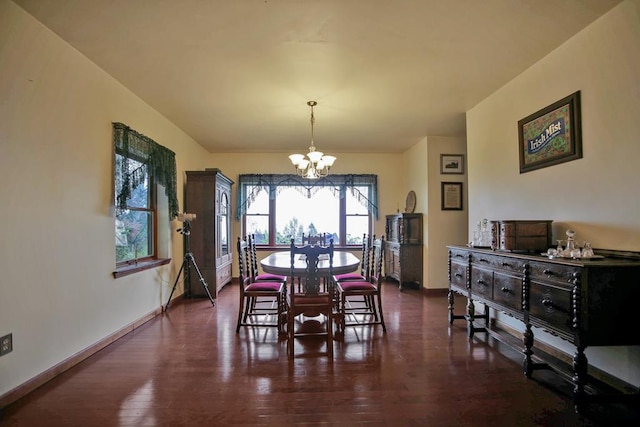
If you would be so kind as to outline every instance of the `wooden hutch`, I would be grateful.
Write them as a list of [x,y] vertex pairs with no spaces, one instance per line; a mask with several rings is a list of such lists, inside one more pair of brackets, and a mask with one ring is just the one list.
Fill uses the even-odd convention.
[[404,283],[414,283],[420,285],[423,281],[423,219],[421,213],[398,213],[386,216],[384,260],[386,277],[398,280],[401,291]]
[[[233,182],[218,169],[207,169],[203,171],[186,171],[185,206],[185,212],[196,214],[196,219],[191,222],[190,247],[195,261],[208,285],[209,290],[214,298],[222,287],[231,281],[232,275],[233,246],[231,212],[231,190]],[[206,293],[195,271],[189,271],[186,276],[185,283],[185,296],[190,297],[207,297]]]

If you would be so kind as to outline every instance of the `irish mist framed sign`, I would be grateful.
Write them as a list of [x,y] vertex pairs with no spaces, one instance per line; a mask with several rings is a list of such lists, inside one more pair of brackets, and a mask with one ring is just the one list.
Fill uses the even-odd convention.
[[520,173],[522,173],[582,158],[580,90],[518,121]]

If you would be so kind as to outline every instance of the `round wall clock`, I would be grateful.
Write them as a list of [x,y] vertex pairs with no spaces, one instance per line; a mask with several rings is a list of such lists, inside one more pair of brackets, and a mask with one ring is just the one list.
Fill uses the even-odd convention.
[[408,213],[413,213],[415,209],[416,205],[416,196],[415,192],[412,190],[408,192],[406,199],[405,208],[405,212]]

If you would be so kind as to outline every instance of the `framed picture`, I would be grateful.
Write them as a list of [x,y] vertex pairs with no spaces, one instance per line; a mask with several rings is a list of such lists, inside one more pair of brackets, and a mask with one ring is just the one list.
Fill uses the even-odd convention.
[[463,210],[463,184],[460,182],[441,182],[441,210]]
[[440,164],[441,174],[464,174],[464,155],[458,154],[440,154]]
[[522,173],[582,158],[580,92],[578,91],[518,121],[520,173]]

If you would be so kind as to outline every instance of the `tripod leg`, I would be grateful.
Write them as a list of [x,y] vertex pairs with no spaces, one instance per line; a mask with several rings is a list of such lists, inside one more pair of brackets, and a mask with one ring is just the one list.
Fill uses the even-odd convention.
[[205,291],[208,296],[209,300],[215,308],[215,301],[212,296],[209,290],[208,285],[206,281],[202,275],[200,270],[197,265],[193,257],[194,256],[190,253],[187,254],[188,259],[193,265],[198,275],[199,279],[202,284]]
[[186,258],[183,262],[181,267],[178,273],[172,289],[168,299],[165,305],[164,310],[166,312],[170,303],[171,299],[172,296],[176,288],[179,278],[185,267],[187,261]]

